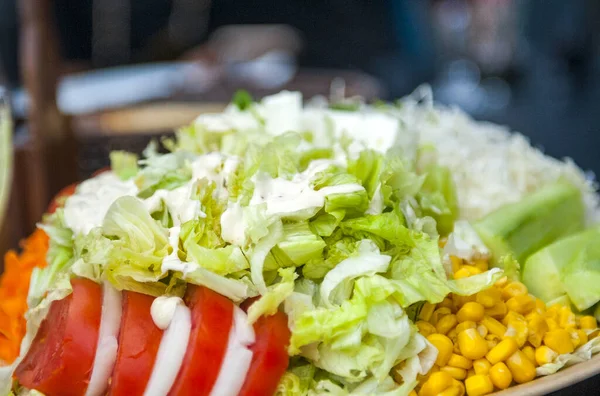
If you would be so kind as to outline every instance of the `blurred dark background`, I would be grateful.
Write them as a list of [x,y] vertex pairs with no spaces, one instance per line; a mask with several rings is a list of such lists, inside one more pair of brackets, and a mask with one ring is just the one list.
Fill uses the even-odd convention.
[[[59,100],[59,106],[67,113],[87,113],[165,98],[206,102],[225,101],[233,87],[243,86],[257,91],[258,96],[285,88],[295,76],[306,77],[293,87],[314,95],[329,88],[330,80],[318,81],[319,73],[314,69],[323,69],[323,75],[332,76],[343,70],[361,73],[347,75],[347,83],[360,86],[350,92],[390,99],[405,95],[423,82],[431,83],[438,101],[458,105],[476,117],[506,124],[524,133],[554,156],[572,155],[582,167],[600,171],[600,160],[590,150],[598,141],[598,113],[594,108],[600,96],[599,50],[600,2],[596,0],[313,0],[212,0],[51,0],[51,22],[56,28],[61,60],[58,72],[60,76],[88,70],[135,64],[174,61],[193,63],[204,67],[187,73],[184,82],[174,80],[166,65],[152,76],[155,84],[164,79],[155,92],[140,93],[139,97],[115,98],[113,103],[104,96],[123,96],[116,88],[109,93],[97,91],[98,103],[71,105],[78,102],[76,88],[89,80],[65,80],[64,104]],[[3,0],[0,4],[0,53],[3,83],[15,89],[15,109],[17,116],[26,119],[27,109],[21,88],[23,81],[19,41],[22,37],[17,0]],[[265,28],[248,34],[222,28],[234,25],[257,25]],[[93,103],[88,91],[80,91],[87,101]],[[309,70],[314,72],[314,80],[305,76]],[[269,31],[267,25],[279,25]]]

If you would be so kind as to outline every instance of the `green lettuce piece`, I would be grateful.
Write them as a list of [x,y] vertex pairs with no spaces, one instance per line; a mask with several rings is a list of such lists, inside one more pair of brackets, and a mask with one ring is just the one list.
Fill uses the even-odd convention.
[[318,235],[322,237],[327,237],[332,235],[334,231],[338,228],[341,222],[346,215],[346,210],[336,210],[328,213],[323,211],[315,216],[310,222],[310,226],[313,232]]
[[161,271],[162,260],[169,252],[168,230],[151,217],[144,205],[139,199],[129,196],[125,196],[116,200],[109,209],[105,217],[102,227],[103,235],[111,241],[109,250],[106,254],[106,262],[104,268],[107,279],[118,289],[129,289],[132,281],[139,282],[141,290],[148,288],[148,294],[156,294],[156,283],[166,276]]
[[261,294],[265,294],[267,290],[264,274],[264,265],[267,256],[273,247],[277,245],[283,237],[283,227],[281,221],[279,221],[272,224],[269,228],[266,236],[265,236],[257,242],[250,255],[250,262],[252,282],[254,283]]
[[213,272],[203,268],[197,268],[197,269],[184,275],[183,279],[188,282],[197,285],[204,286],[221,294],[237,303],[241,302],[246,299],[257,295],[257,292],[253,284],[245,276],[239,279],[235,279],[219,275]]
[[234,94],[233,98],[232,99],[232,103],[237,106],[239,110],[243,111],[248,109],[252,104],[254,102],[252,97],[247,90],[237,90]]
[[148,158],[139,161],[139,163],[145,166],[142,170],[138,172],[135,178],[135,182],[139,190],[138,196],[141,198],[147,198],[153,195],[157,190],[161,189],[172,190],[185,184],[192,178],[192,170],[189,164],[194,157],[191,153],[179,151],[178,152],[162,155],[153,155]]
[[358,246],[358,241],[351,237],[340,237],[340,235],[336,235],[325,239],[326,246],[323,253],[322,257],[309,260],[302,268],[303,277],[310,279],[321,279],[332,269],[338,264],[352,255],[356,250]]
[[287,223],[283,225],[283,239],[276,246],[297,266],[301,265],[312,259],[320,257],[326,244],[319,236],[314,234],[309,226],[308,222],[299,222],[295,223]]
[[318,191],[330,187],[349,185],[354,185],[360,188],[349,192],[330,193],[325,198],[324,212],[329,213],[343,211],[349,216],[358,216],[363,214],[367,209],[369,205],[369,198],[366,190],[362,186],[359,179],[341,167],[337,166],[330,166],[325,170],[318,173],[312,181],[312,187]]
[[347,220],[341,223],[340,228],[345,235],[351,236],[357,239],[379,237],[397,247],[406,246],[406,251],[412,246],[412,242],[409,230],[405,226],[404,218],[400,211],[393,211],[384,213],[377,215],[367,215],[353,219]]
[[239,247],[230,245],[220,248],[211,249],[195,244],[190,244],[187,249],[188,258],[197,263],[202,267],[219,275],[228,275],[236,272],[245,270],[249,268],[249,262]]
[[63,274],[68,273],[74,261],[73,238],[73,232],[65,225],[63,209],[59,208],[55,213],[45,218],[43,223],[38,226],[45,231],[49,238],[49,248],[46,256],[47,266],[43,269],[38,267],[34,268],[30,279],[30,283],[28,295],[28,306],[31,307],[37,306],[47,292],[54,287],[59,277]]
[[276,392],[276,396],[302,396],[306,395],[313,381],[316,369],[312,364],[303,364],[298,366],[290,368],[283,376],[278,385]]
[[138,158],[136,154],[123,151],[112,151],[110,154],[111,168],[114,173],[122,180],[127,180],[135,176],[138,172],[138,166],[137,164]]
[[385,157],[380,153],[374,150],[365,150],[361,152],[356,160],[350,160],[348,166],[348,172],[358,178],[367,192],[370,199],[372,199],[380,183],[381,175],[385,165]]
[[369,240],[363,240],[358,243],[358,246],[354,254],[341,262],[334,268],[326,274],[320,286],[320,292],[321,302],[330,307],[335,303],[341,300],[346,300],[351,292],[352,288],[352,282],[355,278],[367,275],[368,276],[387,271],[391,257],[386,255],[382,255],[379,250],[373,242]]
[[454,223],[458,217],[459,213],[458,200],[454,183],[450,170],[445,167],[437,165],[431,165],[426,171],[426,175],[421,189],[417,196],[421,208],[424,216],[429,216],[436,220],[438,232],[442,235],[447,235],[452,231]]
[[294,268],[282,268],[277,272],[281,278],[281,281],[269,287],[268,291],[257,301],[251,305],[248,311],[248,319],[249,323],[254,323],[261,316],[267,316],[275,314],[280,306],[294,291],[294,282],[298,275],[294,272]]

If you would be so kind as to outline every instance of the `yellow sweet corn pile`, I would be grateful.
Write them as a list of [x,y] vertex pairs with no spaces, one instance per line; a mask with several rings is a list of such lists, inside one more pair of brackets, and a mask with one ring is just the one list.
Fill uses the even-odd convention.
[[[597,328],[596,319],[592,316],[577,317],[569,307],[557,305],[548,307],[540,300],[528,293],[527,287],[519,282],[510,282],[505,276],[492,287],[468,297],[451,294],[440,303],[435,305],[427,303],[422,307],[416,324],[419,330],[438,350],[436,363],[429,373],[419,377],[419,384],[412,395],[425,396],[451,395],[456,396],[477,396],[508,388],[512,385],[532,381],[536,376],[536,367],[553,361],[559,354],[570,353],[597,335],[599,331],[589,332]],[[488,269],[488,261],[479,259],[468,263],[451,256],[453,271],[455,279],[478,274]]]

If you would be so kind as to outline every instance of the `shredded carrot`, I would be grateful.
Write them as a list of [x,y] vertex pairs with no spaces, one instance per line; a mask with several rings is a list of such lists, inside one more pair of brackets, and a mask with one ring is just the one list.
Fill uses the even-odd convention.
[[48,248],[48,237],[43,230],[38,229],[21,243],[22,251],[20,255],[13,251],[6,253],[4,260],[4,272],[0,277],[0,361],[9,364],[13,362],[19,354],[20,344],[26,330],[26,324],[24,316],[27,309],[27,297],[31,274],[34,267],[46,267],[46,255]]

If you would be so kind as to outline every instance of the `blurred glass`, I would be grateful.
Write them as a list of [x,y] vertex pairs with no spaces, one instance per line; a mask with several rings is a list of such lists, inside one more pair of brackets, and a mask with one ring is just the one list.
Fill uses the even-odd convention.
[[9,103],[5,89],[0,86],[0,227],[1,229],[4,221],[9,199],[12,175],[13,159],[12,130],[12,121]]

